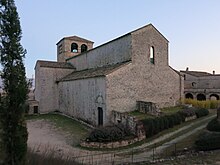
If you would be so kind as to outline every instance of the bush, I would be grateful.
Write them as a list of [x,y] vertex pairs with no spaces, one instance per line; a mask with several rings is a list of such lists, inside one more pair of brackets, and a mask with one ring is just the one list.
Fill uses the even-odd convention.
[[220,122],[216,119],[218,118],[215,118],[209,122],[207,126],[207,129],[210,131],[220,132]]
[[199,118],[205,116],[209,114],[209,111],[208,110],[204,108],[199,108],[201,109],[197,109],[195,112],[195,113],[198,119]]
[[87,141],[94,142],[109,142],[121,140],[125,139],[127,137],[132,135],[129,129],[125,128],[122,124],[118,124],[120,125],[110,126],[104,127],[95,129],[92,131],[87,139]]
[[209,150],[220,149],[220,133],[212,132],[211,132],[205,131],[207,132],[203,132],[199,137],[198,140],[195,141],[196,149],[205,151]]
[[146,137],[149,137],[154,135],[166,129],[171,128],[176,125],[180,124],[182,121],[182,117],[180,113],[174,113],[174,114],[162,116],[155,118],[149,118],[141,120],[144,126],[145,131],[146,133]]
[[146,138],[147,137],[153,136],[155,131],[154,130],[154,121],[153,120],[155,119],[151,118],[147,118],[147,119],[142,120],[142,124],[143,123],[146,134]]
[[190,117],[195,115],[195,109],[193,108],[189,108],[182,110],[178,113],[182,113],[180,114],[183,115],[186,119],[186,117]]

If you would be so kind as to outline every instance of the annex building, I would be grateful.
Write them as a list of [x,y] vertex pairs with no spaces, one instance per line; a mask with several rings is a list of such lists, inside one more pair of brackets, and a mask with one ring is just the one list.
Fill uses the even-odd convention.
[[219,74],[215,74],[215,72],[214,70],[212,74],[210,73],[198,71],[190,71],[188,67],[185,71],[180,71],[181,74],[184,78],[184,92],[185,98],[188,98],[200,100],[219,100],[220,96],[220,76]]
[[57,110],[67,115],[77,118],[93,125],[108,125],[111,121],[111,116],[113,111],[122,113],[136,110],[138,101],[155,103],[159,107],[175,106],[183,95],[184,86],[182,76],[176,71],[169,66],[168,40],[151,24],[145,26],[121,36],[111,41],[97,47],[93,48],[93,42],[76,36],[65,37],[57,43],[57,61],[46,61],[38,60],[35,67],[35,100],[39,103],[38,113],[46,113]]

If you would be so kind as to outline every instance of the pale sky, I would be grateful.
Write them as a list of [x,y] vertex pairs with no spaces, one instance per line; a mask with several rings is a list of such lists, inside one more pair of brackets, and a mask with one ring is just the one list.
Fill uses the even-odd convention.
[[195,70],[211,72],[215,70],[217,74],[220,73],[220,0],[107,0],[30,0],[15,0],[19,15],[23,33],[22,44],[27,51],[25,62],[27,77],[34,77],[34,68],[37,60],[49,60],[56,61],[56,43],[63,37],[76,35],[95,42],[95,47],[145,25],[152,23],[169,41],[169,56],[170,66],[177,70],[185,70],[186,66],[191,70]]

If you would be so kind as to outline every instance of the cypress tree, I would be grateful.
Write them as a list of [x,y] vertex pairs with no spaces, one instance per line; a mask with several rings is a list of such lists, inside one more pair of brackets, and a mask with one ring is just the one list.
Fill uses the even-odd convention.
[[0,99],[0,124],[2,128],[1,134],[1,138],[3,142],[4,160],[4,164],[11,165],[23,165],[26,163],[27,141],[28,134],[27,132],[26,123],[24,119],[25,107],[25,103],[27,96],[28,88],[26,79],[25,74],[25,69],[24,65],[23,60],[25,56],[26,52],[23,48],[20,42],[21,38],[21,30],[19,18],[15,4],[13,0],[0,0],[0,61],[2,70],[1,73],[1,77],[3,81],[3,90],[5,91],[6,95]]

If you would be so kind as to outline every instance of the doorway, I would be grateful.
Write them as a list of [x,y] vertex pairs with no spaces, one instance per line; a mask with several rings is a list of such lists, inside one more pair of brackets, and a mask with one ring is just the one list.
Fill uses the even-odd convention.
[[103,125],[103,109],[100,107],[98,107],[98,125],[101,126]]
[[34,114],[38,113],[38,106],[34,106]]

